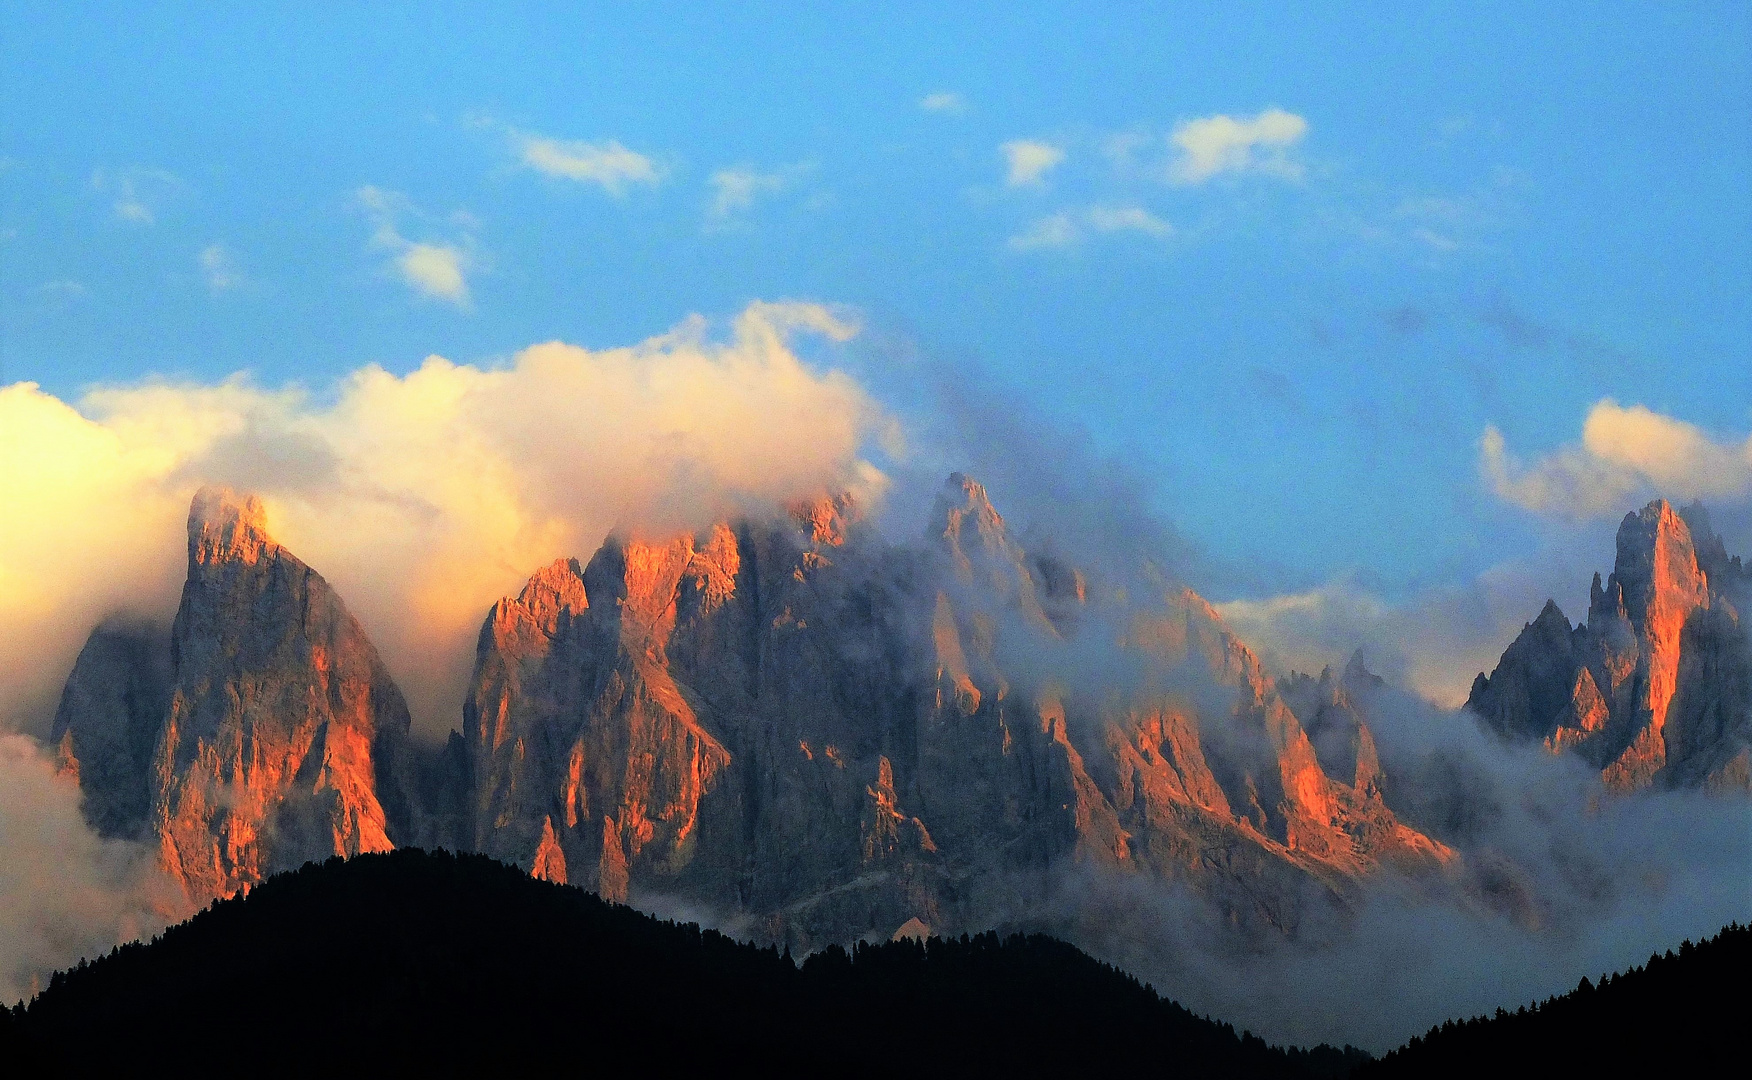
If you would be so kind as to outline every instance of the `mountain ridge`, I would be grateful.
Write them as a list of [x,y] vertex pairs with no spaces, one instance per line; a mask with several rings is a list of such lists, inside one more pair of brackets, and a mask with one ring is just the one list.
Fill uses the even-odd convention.
[[1349,1048],[1283,1049],[1167,1002],[1133,978],[1049,937],[998,934],[825,948],[798,965],[785,952],[738,942],[696,925],[667,922],[569,887],[544,882],[486,857],[405,849],[305,865],[213,906],[151,941],[129,944],[53,978],[28,1006],[0,1010],[0,1060],[74,1072],[137,1062],[140,1051],[195,1014],[204,1018],[203,1052],[219,1060],[259,1060],[274,1074],[320,1066],[529,1070],[643,1053],[662,1069],[757,1067],[768,1073],[887,1073],[901,1061],[929,1074],[985,1068],[1032,1072],[1086,1065],[1093,1041],[1110,1067],[1191,1077],[1335,1078],[1366,1056]]
[[1678,510],[1659,498],[1624,518],[1617,532],[1615,565],[1605,584],[1594,574],[1587,621],[1573,627],[1552,599],[1505,651],[1494,672],[1476,677],[1466,707],[1505,739],[1542,742],[1553,751],[1576,753],[1600,770],[1606,783],[1617,790],[1685,786],[1752,791],[1752,651],[1742,613],[1752,601],[1752,579],[1737,556],[1730,558],[1700,503]]
[[[1349,909],[1367,882],[1387,873],[1426,893],[1501,902],[1443,830],[1424,831],[1409,778],[1387,774],[1364,707],[1384,686],[1355,659],[1341,675],[1274,677],[1197,592],[1153,574],[1119,582],[1016,542],[982,484],[957,472],[941,488],[920,546],[884,542],[846,494],[803,500],[779,515],[726,521],[664,538],[611,534],[589,559],[556,558],[485,614],[459,731],[439,750],[413,745],[400,692],[339,596],[268,534],[260,501],[210,488],[191,505],[188,582],[170,635],[106,624],[95,630],[69,680],[54,730],[63,768],[78,775],[93,827],[150,841],[194,904],[232,893],[300,860],[413,845],[485,852],[551,881],[583,885],[610,899],[692,906],[750,938],[805,951],[915,927],[941,932],[981,929],[1017,910],[1016,890],[1066,867],[1190,888],[1235,927],[1294,935],[1308,915]],[[1613,578],[1594,590],[1602,631],[1574,630],[1551,603],[1474,695],[1569,710],[1546,738],[1554,750],[1630,729],[1569,665],[1583,642],[1618,665],[1599,677],[1632,713],[1689,708],[1715,674],[1697,674],[1699,633],[1733,633],[1742,571],[1699,515],[1696,544],[1684,517],[1662,502],[1626,519]],[[1668,732],[1679,749],[1701,725],[1688,719]],[[1716,695],[1732,707],[1737,682]]]

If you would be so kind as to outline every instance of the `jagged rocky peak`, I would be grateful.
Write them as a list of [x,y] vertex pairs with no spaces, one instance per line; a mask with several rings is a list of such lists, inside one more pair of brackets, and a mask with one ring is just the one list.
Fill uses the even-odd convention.
[[205,486],[197,492],[191,504],[188,533],[191,562],[204,565],[229,560],[251,565],[279,547],[267,532],[265,511],[262,501],[254,494],[240,494],[221,486]]
[[363,630],[325,580],[272,539],[260,499],[209,486],[193,497],[188,523],[188,570],[178,611],[167,640],[152,631],[101,626],[93,632],[68,683],[55,725],[66,757],[78,769],[89,815],[103,830],[144,836],[157,844],[163,866],[196,904],[226,895],[307,859],[388,849],[411,829],[406,750],[409,719],[405,702]]
[[1617,554],[1612,579],[1623,593],[1626,615],[1642,635],[1675,636],[1685,617],[1696,607],[1709,605],[1708,581],[1698,564],[1689,525],[1665,500],[1656,500],[1637,513],[1627,514],[1617,533]]
[[1600,768],[1607,783],[1622,789],[1678,784],[1748,787],[1748,746],[1752,744],[1752,655],[1734,598],[1744,590],[1742,563],[1728,555],[1700,503],[1678,512],[1663,499],[1625,516],[1617,533],[1614,568],[1604,583],[1594,575],[1587,623],[1571,629],[1552,601],[1506,650],[1495,672],[1476,678],[1467,706],[1504,737],[1542,741],[1553,750],[1578,752]]
[[1334,673],[1329,665],[1316,677],[1297,672],[1278,682],[1279,691],[1307,734],[1323,772],[1362,793],[1378,792],[1382,783],[1382,769],[1373,735],[1366,722],[1367,699],[1386,687],[1383,679],[1367,670],[1360,648],[1354,653],[1341,673]]
[[937,497],[928,532],[947,540],[958,549],[977,543],[988,551],[999,551],[1006,542],[1004,521],[991,502],[983,484],[961,472],[954,472],[947,478]]

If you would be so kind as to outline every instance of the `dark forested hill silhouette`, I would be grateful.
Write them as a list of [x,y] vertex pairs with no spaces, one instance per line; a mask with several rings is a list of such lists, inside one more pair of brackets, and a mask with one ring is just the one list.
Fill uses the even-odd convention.
[[122,946],[103,958],[57,975],[34,1001],[0,1020],[0,1062],[38,1061],[52,1072],[119,1066],[276,1074],[426,1068],[448,1075],[479,1069],[498,1074],[627,1066],[660,1074],[687,1068],[751,1068],[766,1074],[1072,1074],[1093,1069],[1116,1075],[1186,1077],[1338,1077],[1363,1059],[1361,1052],[1282,1050],[1186,1011],[1120,972],[1050,937],[996,935],[825,949],[803,962],[690,925],[662,921],[573,888],[550,884],[483,857],[404,850],[307,865],[214,906],[151,942]]
[[1678,951],[1652,956],[1646,965],[1603,978],[1598,986],[1584,978],[1574,991],[1519,1010],[1445,1024],[1355,1071],[1356,1080],[1500,1076],[1681,1076],[1744,1075],[1748,1067],[1744,1028],[1752,997],[1752,928],[1733,924],[1702,944],[1683,943]]

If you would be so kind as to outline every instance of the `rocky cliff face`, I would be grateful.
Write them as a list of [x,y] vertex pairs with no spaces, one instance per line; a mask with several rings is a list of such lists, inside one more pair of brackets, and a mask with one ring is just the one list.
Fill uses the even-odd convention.
[[405,743],[409,719],[403,699],[362,630],[321,577],[272,540],[265,530],[259,501],[205,488],[195,499],[189,519],[188,576],[173,627],[162,646],[150,633],[99,628],[91,637],[67,686],[55,724],[65,768],[77,770],[86,798],[86,812],[101,832],[144,834],[158,845],[163,866],[197,903],[236,892],[275,871],[328,855],[388,850],[409,831]]
[[[1082,572],[1024,551],[975,481],[954,476],[938,501],[925,549],[890,547],[859,528],[854,506],[828,499],[798,508],[789,522],[720,524],[700,534],[661,541],[612,539],[587,563],[556,561],[488,615],[465,717],[464,742],[472,756],[473,844],[545,876],[579,882],[611,896],[675,895],[741,916],[756,934],[804,947],[920,923],[943,930],[975,926],[1003,907],[1012,883],[1065,862],[1186,881],[1247,919],[1292,928],[1308,891],[1336,898],[1382,862],[1414,871],[1439,868],[1452,853],[1396,821],[1380,800],[1366,728],[1333,736],[1356,744],[1341,766],[1328,767],[1253,655],[1195,593],[1175,588],[1140,604],[1096,597]],[[1107,677],[1076,677],[1070,638],[1106,634],[1134,668],[1118,692]]]
[[1752,650],[1741,614],[1752,595],[1752,579],[1737,557],[1730,559],[1700,504],[1678,512],[1663,500],[1626,517],[1618,530],[1615,568],[1603,586],[1596,573],[1586,622],[1574,627],[1552,601],[1508,648],[1494,673],[1476,678],[1467,706],[1498,732],[1509,738],[1542,740],[1554,751],[1574,751],[1601,769],[1608,783],[1620,789],[1682,785],[1752,789]]
[[1399,822],[1385,805],[1368,727],[1327,683],[1283,692],[1196,593],[1158,581],[1125,587],[1019,545],[979,484],[957,475],[944,486],[922,544],[890,545],[865,527],[848,498],[814,499],[777,520],[728,521],[688,536],[610,538],[586,563],[560,558],[489,612],[458,736],[416,768],[405,705],[362,630],[319,576],[267,536],[256,501],[206,490],[190,512],[188,581],[170,634],[100,627],[70,678],[55,732],[66,768],[79,771],[92,821],[109,833],[145,836],[196,901],[228,894],[301,860],[419,843],[479,850],[613,898],[686,903],[799,949],[912,927],[950,931],[990,925],[1063,867],[1182,882],[1220,904],[1237,922],[1294,930],[1306,903],[1343,903],[1359,880],[1385,864],[1416,874],[1441,869],[1453,853]]
[[158,736],[169,705],[171,673],[169,636],[161,625],[114,622],[99,626],[90,635],[63,690],[51,733],[60,768],[77,776],[84,795],[83,810],[91,826],[105,837],[143,838],[151,803],[151,766]]

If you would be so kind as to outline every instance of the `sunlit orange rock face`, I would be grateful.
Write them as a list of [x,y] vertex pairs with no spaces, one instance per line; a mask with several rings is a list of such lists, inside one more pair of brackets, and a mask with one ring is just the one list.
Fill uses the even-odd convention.
[[920,545],[884,542],[843,495],[810,500],[775,518],[721,523],[691,535],[611,538],[585,563],[559,558],[487,613],[459,733],[441,753],[407,746],[407,709],[362,631],[321,578],[268,537],[255,500],[204,491],[190,513],[189,579],[170,635],[112,624],[95,631],[68,684],[55,732],[63,767],[80,775],[88,816],[108,834],[146,838],[195,901],[226,895],[299,861],[411,843],[475,849],[618,900],[685,904],[757,937],[803,949],[918,925],[955,933],[1026,911],[1065,870],[1181,882],[1218,904],[1236,923],[1294,931],[1308,902],[1344,905],[1362,879],[1387,864],[1412,875],[1440,872],[1454,854],[1398,821],[1385,805],[1373,737],[1347,695],[1361,671],[1277,684],[1200,596],[1148,574],[1123,584],[1019,545],[979,484],[958,474],[944,486]]
[[1601,769],[1606,782],[1620,789],[1684,785],[1752,790],[1752,650],[1741,614],[1752,595],[1752,576],[1737,557],[1730,558],[1700,505],[1676,512],[1666,501],[1657,501],[1626,517],[1618,530],[1616,566],[1604,586],[1596,574],[1587,622],[1573,628],[1552,601],[1510,646],[1493,674],[1477,678],[1467,705],[1505,737],[1542,740],[1553,750],[1576,752]]
[[[88,806],[106,807],[98,827],[109,834],[141,835],[157,844],[163,866],[197,904],[229,894],[308,859],[391,849],[408,816],[400,774],[409,719],[404,701],[360,627],[321,577],[273,541],[264,528],[259,501],[207,488],[196,497],[190,514],[188,576],[173,628],[162,685],[151,676],[160,661],[144,634],[131,638],[131,670],[125,680],[103,670],[118,655],[115,631],[95,631],[70,680],[57,721],[63,757],[77,759]],[[120,698],[96,692],[104,685],[130,687]]]
[[[1382,802],[1372,737],[1352,713],[1318,747],[1254,656],[1196,593],[1170,587],[1142,604],[1097,595],[1084,572],[1025,552],[977,483],[956,475],[938,499],[924,550],[886,545],[863,529],[846,499],[812,501],[781,522],[727,524],[667,541],[612,539],[585,565],[561,559],[488,615],[463,734],[471,755],[475,847],[617,897],[677,897],[735,915],[755,933],[800,947],[882,933],[914,921],[937,928],[974,927],[1013,901],[1016,886],[1064,863],[1187,882],[1244,920],[1293,928],[1308,888],[1341,901],[1352,884],[1385,862],[1414,873],[1438,870],[1453,853],[1398,822]],[[1077,670],[1072,640],[1102,634],[1093,653],[1122,655],[1128,671]]]

